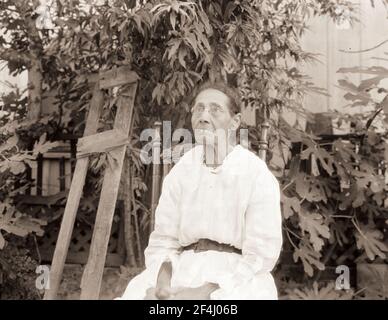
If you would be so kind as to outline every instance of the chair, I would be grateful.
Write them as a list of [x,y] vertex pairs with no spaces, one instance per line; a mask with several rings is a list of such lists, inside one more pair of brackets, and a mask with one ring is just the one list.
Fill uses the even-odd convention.
[[[153,154],[152,175],[151,208],[151,212],[150,231],[154,230],[155,217],[155,213],[158,203],[161,192],[162,183],[164,178],[169,172],[174,164],[166,163],[165,164],[162,158],[162,164],[160,164],[161,154],[161,149],[162,143],[161,132],[162,122],[157,120],[154,124],[156,138],[153,143],[152,150]],[[268,148],[268,131],[270,127],[268,120],[264,120],[261,126],[261,134],[259,144],[259,149],[258,156],[264,161],[266,161],[266,155]]]

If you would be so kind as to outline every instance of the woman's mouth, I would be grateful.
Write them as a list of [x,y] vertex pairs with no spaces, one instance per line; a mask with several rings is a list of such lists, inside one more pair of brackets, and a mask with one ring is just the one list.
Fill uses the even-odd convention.
[[212,128],[198,127],[194,130],[201,132],[207,133],[208,132],[213,132],[214,130]]
[[195,140],[199,143],[214,144],[215,142],[215,135],[213,130],[209,129],[199,129],[199,128],[194,130],[195,138]]

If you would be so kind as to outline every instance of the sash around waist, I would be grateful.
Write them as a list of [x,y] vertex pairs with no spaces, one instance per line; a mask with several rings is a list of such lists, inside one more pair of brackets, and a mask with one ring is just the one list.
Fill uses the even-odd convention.
[[195,252],[201,252],[211,250],[225,252],[233,253],[242,254],[242,253],[241,249],[239,249],[229,244],[220,243],[216,241],[208,239],[199,239],[198,241],[187,246],[182,247],[182,251],[188,250],[192,250]]

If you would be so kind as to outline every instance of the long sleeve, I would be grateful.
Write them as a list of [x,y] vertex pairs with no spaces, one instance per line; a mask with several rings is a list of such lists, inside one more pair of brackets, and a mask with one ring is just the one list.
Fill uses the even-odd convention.
[[162,190],[158,205],[155,214],[155,227],[150,236],[148,245],[144,252],[146,268],[155,269],[156,275],[161,265],[165,261],[171,261],[173,264],[177,256],[180,245],[178,241],[179,213],[177,206],[180,190],[174,174],[174,167],[169,174],[163,180]]
[[222,281],[219,282],[220,290],[230,291],[236,286],[250,280],[255,274],[263,272],[270,272],[274,267],[280,254],[282,243],[282,221],[280,205],[280,196],[279,183],[265,165],[255,179],[245,216],[242,241],[242,256],[234,273],[224,276]]

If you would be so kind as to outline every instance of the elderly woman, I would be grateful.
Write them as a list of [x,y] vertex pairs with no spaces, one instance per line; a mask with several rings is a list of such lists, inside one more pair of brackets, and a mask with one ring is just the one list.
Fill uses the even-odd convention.
[[202,86],[194,100],[191,119],[197,145],[183,155],[163,181],[162,192],[155,215],[155,228],[150,237],[148,246],[145,251],[146,269],[130,281],[121,299],[277,299],[277,290],[271,272],[277,262],[282,245],[281,218],[279,184],[264,162],[253,153],[237,144],[233,134],[239,128],[241,119],[239,99],[235,91],[223,84],[214,83]]

